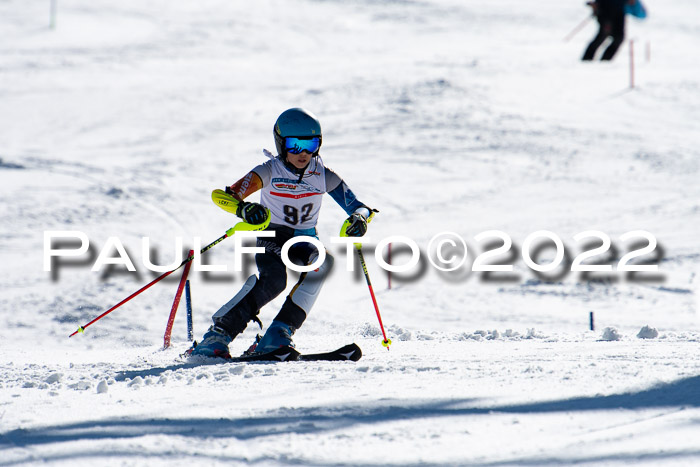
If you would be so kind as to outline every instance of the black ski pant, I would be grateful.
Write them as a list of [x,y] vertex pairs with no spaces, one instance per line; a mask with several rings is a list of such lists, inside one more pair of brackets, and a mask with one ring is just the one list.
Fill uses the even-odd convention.
[[590,43],[584,53],[582,60],[587,61],[593,60],[595,54],[598,49],[608,37],[612,37],[612,42],[608,46],[602,55],[601,60],[611,60],[617,52],[625,37],[625,16],[623,10],[621,14],[617,14],[608,16],[598,16],[599,28],[598,33]]
[[[261,308],[281,294],[287,286],[287,269],[281,258],[281,249],[285,242],[294,236],[290,229],[275,229],[277,235],[273,238],[264,237],[258,239],[256,246],[265,248],[265,252],[256,254],[255,258],[259,276],[252,288],[238,303],[232,303],[229,310],[220,310],[214,318],[214,323],[233,337],[239,334],[246,328],[249,321],[255,321],[260,323],[257,316]],[[308,311],[301,308],[288,296],[286,300],[275,319],[298,329],[305,321]],[[316,248],[312,243],[300,242],[292,246],[287,253],[292,264],[305,265],[312,263],[318,253]],[[307,277],[307,273],[302,273],[297,283],[297,287],[305,281],[314,280],[324,281],[325,276],[317,279]],[[330,267],[333,262],[332,256],[326,251],[326,261]]]

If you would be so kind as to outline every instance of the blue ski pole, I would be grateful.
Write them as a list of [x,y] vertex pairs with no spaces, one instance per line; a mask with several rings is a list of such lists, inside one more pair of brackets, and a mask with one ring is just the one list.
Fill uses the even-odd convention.
[[192,308],[190,288],[190,281],[187,279],[185,287],[186,300],[187,316],[187,337],[189,341],[193,341],[194,332],[193,331],[193,325]]

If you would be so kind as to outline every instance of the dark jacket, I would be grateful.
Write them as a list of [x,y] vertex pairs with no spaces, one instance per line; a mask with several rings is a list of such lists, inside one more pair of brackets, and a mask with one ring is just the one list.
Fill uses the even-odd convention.
[[624,16],[625,12],[625,6],[628,2],[628,0],[596,0],[595,4],[596,6],[596,15],[601,18],[608,18],[610,19]]

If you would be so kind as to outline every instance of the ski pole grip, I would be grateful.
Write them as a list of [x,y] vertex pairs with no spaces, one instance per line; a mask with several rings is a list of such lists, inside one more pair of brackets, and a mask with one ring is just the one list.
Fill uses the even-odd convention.
[[229,194],[224,191],[219,189],[212,190],[212,201],[222,209],[230,213],[236,214],[239,202],[238,200]]

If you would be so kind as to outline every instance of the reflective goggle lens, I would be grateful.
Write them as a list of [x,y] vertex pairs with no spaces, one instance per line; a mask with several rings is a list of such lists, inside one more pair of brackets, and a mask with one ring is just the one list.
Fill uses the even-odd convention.
[[306,151],[312,154],[316,153],[320,149],[321,141],[320,137],[314,137],[306,139],[297,138],[293,137],[286,137],[285,142],[286,150],[293,154],[300,154],[301,152]]

